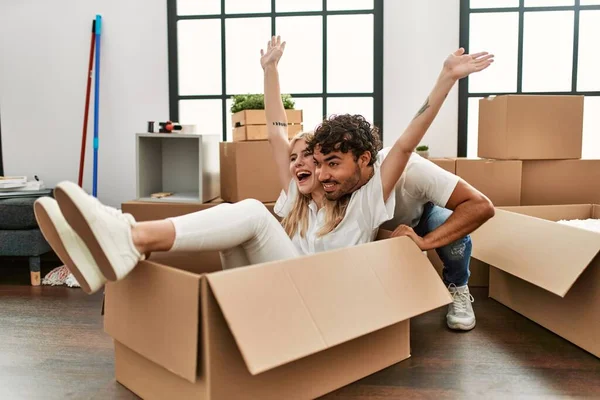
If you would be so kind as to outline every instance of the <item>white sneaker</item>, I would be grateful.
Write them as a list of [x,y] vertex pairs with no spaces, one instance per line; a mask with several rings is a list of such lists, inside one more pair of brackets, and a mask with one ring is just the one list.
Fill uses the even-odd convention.
[[60,259],[74,276],[84,292],[91,294],[96,292],[106,283],[106,279],[102,274],[90,252],[82,240],[67,222],[61,212],[56,200],[50,197],[40,197],[34,203],[34,213],[42,234]]
[[116,281],[125,277],[137,264],[141,260],[145,258],[135,247],[132,237],[132,227],[135,223],[135,219],[129,214],[125,214],[116,209],[104,205],[95,198],[87,193],[75,183],[65,181],[58,184],[54,192],[61,210],[67,221],[79,235],[88,247],[100,270],[109,281]]
[[447,324],[450,329],[459,330],[470,330],[474,328],[476,323],[475,315],[471,303],[474,302],[474,298],[470,293],[467,285],[459,287],[457,287],[453,284],[449,284],[448,288],[453,298],[453,303],[449,305],[447,316]]

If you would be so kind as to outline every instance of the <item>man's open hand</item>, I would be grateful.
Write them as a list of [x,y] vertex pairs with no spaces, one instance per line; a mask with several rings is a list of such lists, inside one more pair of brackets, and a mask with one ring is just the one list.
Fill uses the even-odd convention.
[[457,80],[461,79],[473,73],[481,71],[489,67],[494,60],[494,55],[490,54],[487,52],[481,52],[470,55],[468,54],[464,54],[464,48],[460,48],[446,59],[444,63],[444,70],[453,78]]
[[427,250],[426,247],[425,240],[414,232],[412,228],[406,225],[399,225],[392,233],[391,237],[396,237],[407,236],[411,238],[417,245],[421,250]]

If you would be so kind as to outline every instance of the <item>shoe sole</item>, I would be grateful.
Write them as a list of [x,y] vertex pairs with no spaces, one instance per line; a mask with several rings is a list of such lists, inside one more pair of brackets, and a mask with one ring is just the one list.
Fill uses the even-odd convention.
[[472,324],[468,325],[460,324],[461,323],[453,324],[448,324],[447,322],[448,327],[453,330],[458,330],[467,331],[471,330],[475,327],[476,323],[476,321],[475,320]]
[[34,213],[41,231],[44,237],[49,243],[56,254],[74,276],[81,287],[82,290],[88,294],[95,293],[98,289],[92,291],[91,286],[85,278],[77,264],[83,266],[83,263],[76,263],[71,256],[67,248],[71,246],[76,246],[76,243],[68,243],[65,245],[61,236],[58,231],[49,211],[43,203],[36,201],[34,204]]
[[81,211],[80,205],[84,205],[90,199],[84,198],[89,195],[81,191],[80,187],[70,182],[64,182],[57,185],[54,191],[54,195],[58,202],[62,212],[69,225],[74,229],[88,247],[100,270],[107,280],[112,281],[116,281],[126,274],[119,274],[117,266],[120,260],[110,260],[110,254],[119,254],[119,250],[114,248],[114,245],[108,241],[102,240],[103,235],[97,235],[94,231],[94,221],[87,218]]

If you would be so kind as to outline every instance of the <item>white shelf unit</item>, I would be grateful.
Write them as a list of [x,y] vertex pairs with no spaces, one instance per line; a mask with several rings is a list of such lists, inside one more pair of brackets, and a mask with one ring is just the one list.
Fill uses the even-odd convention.
[[[219,198],[220,192],[219,135],[166,134],[154,133],[137,133],[136,138],[136,191],[138,200],[158,202],[196,202],[203,203]],[[160,192],[173,192],[173,195],[161,199],[152,198],[151,194]]]

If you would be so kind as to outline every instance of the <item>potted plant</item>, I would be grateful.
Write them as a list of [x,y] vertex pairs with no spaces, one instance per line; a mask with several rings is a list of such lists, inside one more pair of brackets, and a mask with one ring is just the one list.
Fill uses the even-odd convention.
[[429,158],[429,147],[426,145],[421,145],[417,147],[416,148],[416,153],[425,158]]
[[[232,97],[233,102],[230,109],[232,114],[233,141],[259,140],[266,140],[267,136],[266,117],[264,109],[264,94],[241,94]],[[303,115],[301,110],[296,110],[294,101],[290,94],[282,94],[282,100],[287,117],[288,123],[288,131],[290,138],[302,130]]]

